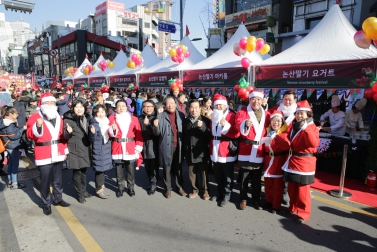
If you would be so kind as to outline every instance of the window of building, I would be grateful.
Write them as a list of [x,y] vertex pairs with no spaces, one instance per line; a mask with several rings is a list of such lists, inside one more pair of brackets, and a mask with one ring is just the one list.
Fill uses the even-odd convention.
[[307,19],[306,22],[306,30],[311,29],[312,29],[321,21],[323,17],[315,17],[317,18]]
[[137,22],[136,20],[128,19],[123,18],[122,20],[122,24],[134,26],[137,26]]
[[159,7],[159,5],[158,4],[154,4],[153,7],[153,9],[158,9]]
[[146,22],[144,24],[145,29],[146,28],[150,28],[150,23]]
[[138,37],[138,33],[136,32],[123,31],[122,34],[125,34],[122,36],[131,37],[137,38]]

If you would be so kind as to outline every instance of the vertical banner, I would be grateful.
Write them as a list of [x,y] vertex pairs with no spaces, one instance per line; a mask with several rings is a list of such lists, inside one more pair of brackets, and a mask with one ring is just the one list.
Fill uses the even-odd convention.
[[326,90],[327,94],[327,98],[330,98],[328,97],[332,96],[333,92],[334,94],[336,90],[334,89],[328,89]]
[[265,88],[264,91],[264,96],[265,98],[269,97],[269,96],[271,89],[269,88]]
[[280,91],[280,96],[282,100],[284,93],[288,90],[285,88],[281,88]]
[[315,90],[316,89],[306,89],[307,97],[308,100],[309,98]]
[[317,100],[318,100],[325,90],[326,89],[317,89],[316,92],[316,96]]
[[227,96],[230,97],[231,97],[233,92],[233,88],[227,88]]
[[205,88],[205,95],[210,96],[211,92],[211,89],[209,88]]
[[272,91],[272,98],[275,98],[276,95],[279,90],[279,88],[273,88]]
[[297,93],[296,91],[297,95],[297,100],[300,101],[303,94],[305,90],[306,89],[297,89]]
[[337,90],[337,94],[340,100],[341,98],[342,100],[343,95],[345,94],[347,90],[345,89],[339,89]]

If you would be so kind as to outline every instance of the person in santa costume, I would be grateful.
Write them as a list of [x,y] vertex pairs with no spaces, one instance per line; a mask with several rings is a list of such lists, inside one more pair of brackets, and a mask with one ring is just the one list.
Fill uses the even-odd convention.
[[[27,137],[35,142],[35,164],[39,169],[41,182],[40,187],[43,212],[47,215],[51,215],[51,204],[58,205],[64,207],[71,206],[62,199],[62,194],[63,190],[62,185],[62,176],[63,162],[66,158],[68,151],[67,144],[63,136],[63,121],[57,112],[56,100],[51,93],[43,93],[40,98],[38,107],[40,108],[39,112],[29,117],[27,124]],[[53,198],[50,191],[50,190],[50,184],[53,188]]]
[[122,99],[121,99],[116,102],[116,114],[109,117],[109,125],[111,126],[108,131],[110,136],[112,138],[112,158],[116,166],[116,173],[118,188],[117,197],[122,197],[125,186],[124,167],[126,167],[127,173],[127,183],[128,193],[131,197],[135,196],[134,186],[135,182],[135,161],[139,156],[143,149],[143,140],[142,133],[139,121],[137,117],[133,116],[128,113],[126,102]]
[[251,178],[252,182],[252,199],[255,207],[258,211],[263,208],[260,202],[261,196],[261,179],[263,163],[264,151],[260,141],[261,141],[262,137],[266,136],[266,127],[269,123],[266,118],[267,112],[261,107],[264,95],[263,91],[255,90],[249,95],[249,105],[238,111],[235,120],[236,129],[241,133],[238,154],[238,164],[240,168],[240,172],[243,174],[242,179],[240,193],[240,209],[242,210],[246,209],[247,199],[248,183]]
[[281,168],[287,158],[289,146],[290,144],[287,133],[287,126],[284,120],[283,112],[279,111],[274,111],[270,116],[270,125],[266,128],[267,136],[264,140],[264,177],[265,191],[266,207],[272,207],[271,213],[276,214],[279,210],[281,205],[284,188],[283,172]]
[[287,160],[282,168],[285,172],[284,179],[288,184],[288,192],[290,199],[289,207],[288,210],[292,213],[297,213],[297,222],[302,223],[310,218],[311,208],[311,201],[310,186],[314,181],[316,166],[316,160],[315,153],[320,142],[319,137],[319,130],[313,122],[313,114],[310,106],[307,100],[297,102],[297,107],[295,115],[295,119],[292,124],[292,128],[289,132],[290,148]]
[[223,207],[228,204],[231,196],[233,181],[234,166],[237,154],[236,152],[232,153],[230,149],[234,145],[235,141],[239,136],[239,132],[235,129],[235,114],[228,109],[227,100],[225,96],[216,93],[213,100],[214,108],[211,119],[212,140],[210,142],[210,156],[213,163],[215,176],[218,184],[217,189],[217,196],[213,196],[211,200],[221,200],[220,206]]

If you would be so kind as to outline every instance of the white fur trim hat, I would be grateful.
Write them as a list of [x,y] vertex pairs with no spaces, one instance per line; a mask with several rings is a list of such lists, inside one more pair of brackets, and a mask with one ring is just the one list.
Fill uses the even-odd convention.
[[296,111],[311,111],[311,107],[307,100],[304,100],[299,102],[298,101]]
[[284,116],[282,111],[275,110],[275,112],[274,110],[270,117],[271,120],[273,117],[277,116],[281,117],[281,118],[284,122]]
[[263,92],[259,90],[255,90],[249,94],[249,99],[254,97],[258,97],[263,99],[264,97],[264,92]]
[[38,105],[39,108],[44,102],[51,101],[56,102],[56,100],[54,96],[50,93],[43,93],[40,98]]
[[213,99],[214,106],[219,105],[217,104],[222,104],[227,106],[228,105],[227,100],[225,96],[219,94],[215,94],[214,98]]

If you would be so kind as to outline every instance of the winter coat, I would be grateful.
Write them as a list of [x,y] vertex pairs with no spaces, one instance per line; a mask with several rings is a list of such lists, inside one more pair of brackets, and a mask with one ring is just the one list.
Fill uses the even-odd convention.
[[37,112],[37,106],[32,106],[30,105],[26,107],[25,112],[26,118],[27,118],[33,114]]
[[12,121],[8,119],[4,119],[0,117],[0,134],[3,135],[7,135],[16,134],[13,136],[2,136],[1,139],[4,145],[9,140],[10,140],[6,147],[6,149],[16,149],[21,147],[22,141],[22,135],[23,135],[25,131],[23,128],[19,128],[16,126],[16,122],[12,122]]
[[[184,135],[183,142],[183,152],[187,162],[189,166],[196,163],[204,162],[209,160],[209,143],[211,136],[210,124],[210,120],[205,117],[200,115],[193,124],[189,118],[190,117],[185,118],[183,122],[183,129]],[[197,125],[199,119],[203,122],[200,128]]]
[[[167,166],[171,166],[173,158],[172,153],[173,155],[173,147],[174,149],[173,143],[174,139],[173,132],[167,110],[157,115],[156,119],[159,119],[158,127],[153,127],[153,131],[156,136],[159,136],[159,154],[160,152],[159,159],[160,165]],[[185,117],[183,113],[176,110],[176,121],[178,136],[178,144],[177,148],[179,148],[179,163],[183,162],[182,161],[182,152],[181,154],[182,146],[183,132],[182,123]]]
[[22,127],[26,125],[26,119],[25,108],[23,103],[19,101],[15,101],[13,105],[17,110],[18,112],[18,116],[17,121],[18,127]]
[[140,98],[139,97],[136,101],[136,114],[138,118],[142,113],[142,104],[144,101],[144,99]]
[[147,116],[149,120],[149,124],[147,125],[144,124],[144,120],[146,115],[144,112],[138,119],[139,119],[140,125],[141,127],[144,144],[142,153],[143,157],[143,159],[151,159],[158,158],[158,148],[159,138],[153,134],[153,122],[155,118],[156,117],[154,113],[150,115],[147,115]]
[[66,94],[64,99],[62,100],[57,101],[56,104],[58,108],[58,111],[59,115],[63,116],[69,109],[68,104],[70,99],[70,95],[68,94]]
[[[69,153],[67,161],[67,167],[70,169],[75,169],[86,168],[91,166],[91,152],[90,147],[91,145],[89,140],[88,129],[90,118],[89,114],[85,112],[84,116],[87,121],[86,125],[82,125],[82,122],[78,116],[72,111],[68,111],[63,115],[64,123],[64,129],[63,134],[65,139],[67,139]],[[72,129],[72,133],[68,133],[67,128],[68,123]]]
[[28,96],[22,96],[17,100],[22,103],[23,103],[25,109],[27,107],[29,103],[32,98]]
[[[89,128],[89,137],[91,143],[92,143],[91,147],[92,153],[92,161],[93,169],[98,172],[104,172],[108,170],[112,169],[111,145],[111,143],[110,139],[105,145],[99,124],[95,118],[91,118]],[[90,130],[92,125],[95,129],[94,135]],[[106,133],[107,135],[107,130]]]

